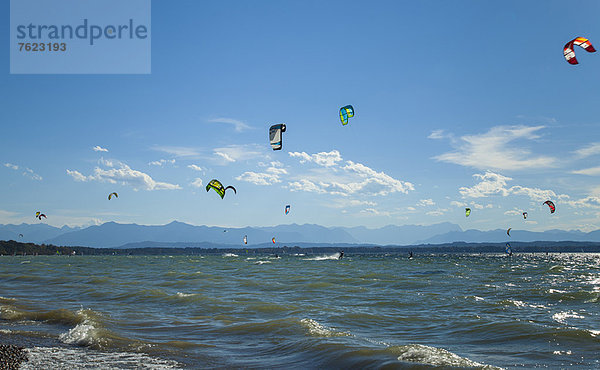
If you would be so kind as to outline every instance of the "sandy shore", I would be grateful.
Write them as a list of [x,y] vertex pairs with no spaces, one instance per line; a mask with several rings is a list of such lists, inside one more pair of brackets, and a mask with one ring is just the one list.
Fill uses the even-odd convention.
[[23,348],[18,346],[10,345],[4,345],[0,344],[0,370],[9,370],[18,369],[22,362],[27,361],[27,356]]

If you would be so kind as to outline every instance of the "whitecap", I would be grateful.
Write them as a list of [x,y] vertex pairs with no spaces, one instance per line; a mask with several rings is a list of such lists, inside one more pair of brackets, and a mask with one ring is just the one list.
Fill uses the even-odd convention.
[[554,320],[562,324],[566,324],[566,319],[570,318],[583,319],[584,317],[574,311],[565,311],[563,312],[555,313],[552,317]]
[[336,254],[319,256],[309,258],[305,258],[304,260],[311,261],[333,260],[335,260],[339,259],[340,254],[338,253],[334,253]]
[[223,257],[238,257],[238,255],[233,253],[227,253],[223,254]]
[[351,334],[346,332],[342,332],[336,331],[323,325],[319,323],[315,320],[306,318],[299,321],[304,327],[308,329],[309,333],[313,336],[326,337],[332,337],[351,336]]
[[104,352],[78,349],[74,348],[52,347],[34,347],[26,349],[28,360],[20,365],[20,369],[28,370],[33,369],[60,369],[87,368],[110,369],[134,368],[159,369],[177,369],[182,368],[182,365],[174,361],[152,357],[146,354],[140,353],[116,352]]
[[402,352],[398,357],[398,361],[403,361],[412,362],[436,366],[450,367],[477,367],[492,368],[491,366],[482,364],[457,355],[444,349],[417,344],[396,347],[394,348]]

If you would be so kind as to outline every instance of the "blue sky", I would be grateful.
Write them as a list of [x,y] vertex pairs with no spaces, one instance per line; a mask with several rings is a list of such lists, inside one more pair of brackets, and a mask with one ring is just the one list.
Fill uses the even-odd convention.
[[[599,118],[600,55],[576,50],[580,65],[570,66],[561,55],[565,42],[582,35],[600,48],[599,3],[594,1],[453,1],[251,1],[176,1],[152,2],[152,73],[148,75],[9,75],[9,22],[1,29],[0,85],[2,134],[0,138],[0,223],[33,223],[36,210],[46,213],[48,225],[88,225],[108,222],[162,224],[176,220],[192,224],[233,227],[277,225],[287,223],[314,223],[326,226],[380,226],[447,222],[482,230],[511,227],[526,230],[571,229],[594,230],[600,228],[600,141]],[[274,123],[286,123],[282,151],[270,150],[267,130]],[[203,188],[213,177],[237,188],[237,195],[228,192],[224,200]],[[338,110],[351,103],[357,113],[347,126],[340,125]],[[550,198],[558,210],[552,216],[542,202]],[[4,20],[10,16],[7,1],[0,8]],[[120,198],[107,201],[108,193],[117,191]],[[468,219],[464,214],[465,206],[474,210]],[[284,205],[291,204],[291,213],[284,216]],[[520,214],[528,211],[527,222]]]

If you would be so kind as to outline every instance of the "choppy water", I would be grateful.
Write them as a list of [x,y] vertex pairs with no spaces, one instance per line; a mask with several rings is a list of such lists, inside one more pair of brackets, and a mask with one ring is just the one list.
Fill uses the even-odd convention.
[[174,368],[199,367],[289,368],[466,367],[565,367],[600,368],[600,254],[522,254],[509,258],[498,255],[417,255],[410,260],[402,256],[363,256],[350,254],[341,261],[332,256],[283,256],[279,259],[263,256],[137,256],[131,257],[72,256],[0,257],[0,342],[28,346],[30,360],[24,368],[96,367],[109,368]]

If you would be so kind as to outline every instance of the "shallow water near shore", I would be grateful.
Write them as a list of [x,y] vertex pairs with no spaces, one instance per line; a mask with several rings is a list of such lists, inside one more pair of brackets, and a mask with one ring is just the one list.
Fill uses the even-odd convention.
[[61,366],[123,368],[243,367],[248,368],[399,367],[404,368],[441,367],[567,367],[600,368],[600,254],[521,254],[509,258],[503,255],[483,254],[418,255],[409,260],[405,255],[351,255],[339,261],[336,256],[318,255],[272,257],[241,253],[225,255],[189,256],[0,256],[0,342],[28,347],[29,359],[23,368],[57,367]]

